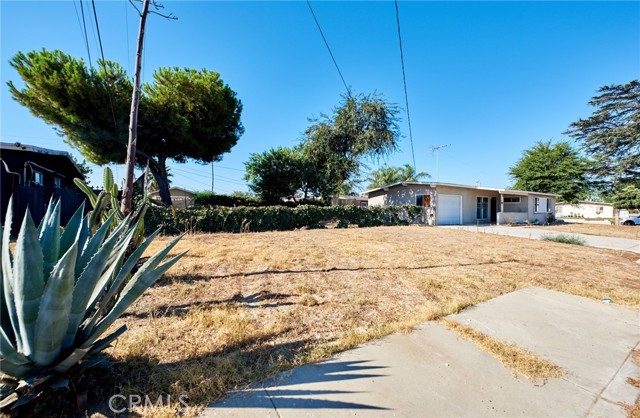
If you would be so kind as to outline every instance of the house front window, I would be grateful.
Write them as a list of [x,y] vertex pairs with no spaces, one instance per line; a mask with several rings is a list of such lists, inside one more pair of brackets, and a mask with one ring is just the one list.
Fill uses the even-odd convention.
[[61,188],[61,179],[57,177],[54,177],[54,187],[57,188]]
[[43,173],[39,171],[35,170],[33,172],[33,179],[32,183],[37,185],[41,185],[42,186],[44,182],[43,177]]
[[521,203],[521,199],[520,196],[508,196],[504,197],[504,203],[506,203],[511,204],[509,203],[517,204]]
[[428,207],[432,206],[430,204],[430,195],[416,195],[416,205],[419,206],[424,207]]
[[544,213],[548,212],[549,208],[548,207],[548,199],[544,198],[535,198],[534,201],[534,209],[536,213]]
[[489,198],[487,197],[478,196],[477,199],[477,219],[480,220],[484,220],[488,219],[489,215]]

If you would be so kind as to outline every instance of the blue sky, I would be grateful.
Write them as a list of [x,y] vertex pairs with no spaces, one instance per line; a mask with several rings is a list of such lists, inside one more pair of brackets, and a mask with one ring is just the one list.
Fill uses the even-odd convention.
[[[439,181],[500,187],[511,184],[507,172],[526,148],[541,140],[560,140],[570,123],[591,113],[587,103],[600,86],[627,82],[640,76],[640,2],[399,2],[416,167],[435,176],[436,162],[430,146],[452,144],[439,154]],[[164,65],[217,70],[243,102],[244,136],[216,168],[215,190],[219,193],[248,190],[242,178],[245,164],[250,154],[297,143],[312,117],[331,110],[346,92],[304,1],[272,2],[165,1],[165,10],[179,17],[174,22],[150,15],[146,33],[143,82],[152,80],[153,70]],[[336,2],[312,1],[313,7],[348,85],[356,92],[377,92],[403,108],[401,149],[385,162],[391,166],[412,162],[405,106],[394,2]],[[0,1],[1,140],[72,151],[49,127],[11,99],[6,84],[9,79],[21,86],[21,79],[7,63],[16,52],[38,49],[56,49],[88,59],[76,10],[80,13],[78,1]],[[105,57],[119,62],[132,74],[139,17],[126,1],[96,1]],[[194,190],[211,190],[211,166],[171,163],[175,185]],[[92,21],[88,23],[91,56],[94,62],[99,53]],[[100,184],[101,168],[96,168],[92,177],[93,184]],[[119,177],[123,177],[123,167],[114,167]]]

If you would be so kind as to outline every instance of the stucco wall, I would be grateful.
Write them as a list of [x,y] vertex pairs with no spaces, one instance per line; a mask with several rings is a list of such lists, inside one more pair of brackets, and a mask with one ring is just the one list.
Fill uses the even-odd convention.
[[[580,204],[570,205],[566,204],[557,206],[557,210],[556,217],[574,217],[597,218],[613,218],[613,207],[609,205],[594,203],[592,204]],[[602,208],[601,213],[598,213],[598,208]]]
[[412,185],[406,186],[397,186],[392,188],[388,191],[380,190],[369,194],[369,206],[409,205],[407,204],[416,205],[416,195],[428,195],[432,193],[432,189],[428,186]]
[[528,197],[520,195],[514,195],[504,194],[503,197],[520,197],[520,203],[504,203],[504,212],[522,212],[526,214],[528,211]]

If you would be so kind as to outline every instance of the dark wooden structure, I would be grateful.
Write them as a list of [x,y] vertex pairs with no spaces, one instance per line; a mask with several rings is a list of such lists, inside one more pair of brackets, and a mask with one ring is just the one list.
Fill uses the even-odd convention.
[[61,201],[61,222],[63,226],[87,197],[73,183],[74,178],[84,179],[84,176],[73,160],[70,154],[64,151],[52,150],[18,143],[0,143],[0,219],[4,226],[9,199],[13,196],[14,223],[11,228],[16,233],[28,208],[36,224],[43,218],[47,205],[51,198]]

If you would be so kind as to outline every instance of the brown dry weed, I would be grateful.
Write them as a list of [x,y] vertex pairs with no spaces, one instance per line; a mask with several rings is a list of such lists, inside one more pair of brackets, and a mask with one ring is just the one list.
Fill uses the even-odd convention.
[[476,330],[470,327],[459,323],[455,321],[442,318],[437,322],[454,331],[462,337],[474,343],[482,349],[493,355],[497,359],[506,367],[510,368],[517,375],[518,373],[523,375],[535,383],[541,382],[545,384],[548,378],[560,378],[564,373],[560,367],[549,361],[513,344],[491,337]]
[[[640,267],[631,254],[586,247],[569,246],[538,241],[444,229],[412,226],[404,227],[356,228],[238,234],[202,234],[186,236],[174,250],[175,254],[185,249],[191,250],[168,274],[142,296],[114,326],[126,324],[129,329],[108,353],[120,364],[116,367],[112,393],[189,395],[191,414],[233,389],[246,386],[288,368],[326,358],[332,354],[397,331],[408,331],[420,323],[460,311],[466,307],[524,287],[538,286],[596,299],[610,297],[613,302],[636,309],[640,308]],[[169,237],[158,239],[151,251],[167,243]],[[162,411],[150,409],[138,413],[151,416]]]

